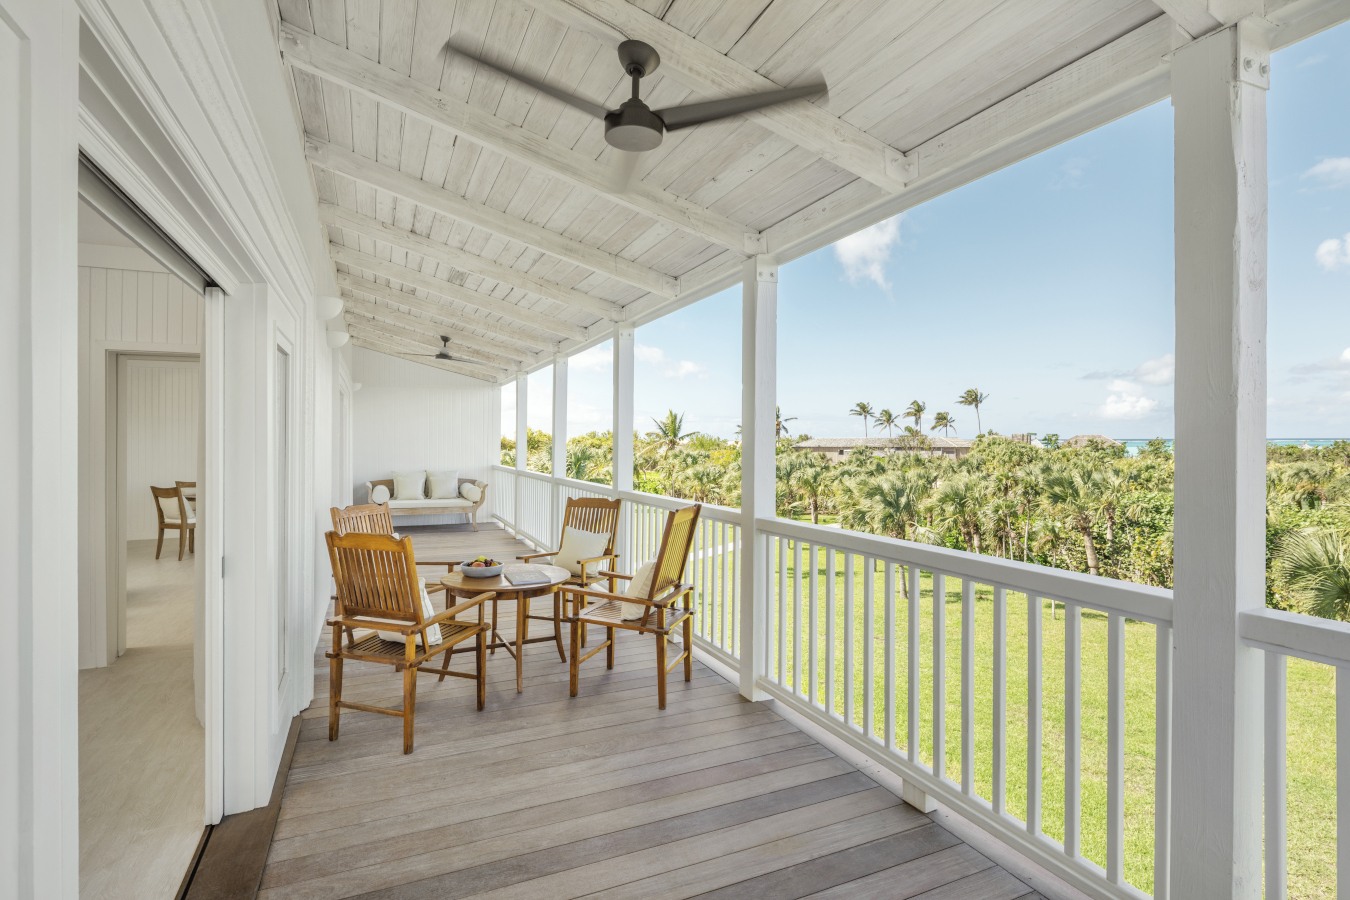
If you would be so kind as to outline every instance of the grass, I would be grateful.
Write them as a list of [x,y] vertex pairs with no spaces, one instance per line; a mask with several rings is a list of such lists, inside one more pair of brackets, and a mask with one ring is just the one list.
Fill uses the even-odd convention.
[[[787,551],[785,582],[773,584],[774,598],[784,593],[783,642],[779,641],[777,605],[771,605],[769,675],[842,717],[851,685],[853,724],[884,737],[888,719],[894,722],[897,749],[904,753],[908,740],[908,601],[902,592],[900,570],[895,569],[893,660],[896,687],[893,710],[886,710],[885,677],[887,592],[883,563],[868,578],[861,559],[854,559],[850,577],[843,553],[835,553],[834,666],[831,695],[827,697],[826,551],[817,549],[813,557],[803,550],[801,581],[793,551]],[[1334,669],[1291,658],[1288,676],[1288,781],[1289,897],[1329,900],[1335,893],[1335,816]],[[1155,653],[1157,629],[1147,622],[1123,622],[1125,657],[1124,729],[1123,862],[1126,880],[1148,893],[1153,886],[1155,737]],[[1084,610],[1081,614],[1081,856],[1105,868],[1107,860],[1107,718],[1108,616]],[[1042,832],[1062,842],[1065,824],[1065,615],[1063,605],[1041,600],[1042,681],[1041,798]],[[1007,593],[1006,811],[1021,820],[1026,818],[1029,608],[1025,594]],[[972,775],[975,794],[988,800],[993,792],[993,590],[979,585],[974,593],[974,695]],[[945,689],[941,704],[945,712],[945,776],[961,783],[961,681],[962,583],[949,577],[944,584]],[[920,672],[918,752],[925,765],[933,761],[933,578],[924,572],[920,582],[919,650]],[[869,582],[873,619],[871,708],[866,706],[864,612]],[[845,584],[851,581],[855,608],[852,679],[845,671],[845,646],[849,637]],[[813,687],[808,670],[813,581],[817,670]],[[725,559],[728,575],[736,560]],[[782,571],[774,559],[770,572]]]

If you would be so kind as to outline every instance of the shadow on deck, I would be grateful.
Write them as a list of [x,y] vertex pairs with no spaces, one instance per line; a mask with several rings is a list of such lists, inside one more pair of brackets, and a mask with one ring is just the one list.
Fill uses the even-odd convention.
[[[651,638],[621,634],[615,670],[605,671],[602,654],[583,667],[580,696],[568,698],[567,669],[550,642],[526,647],[524,693],[516,694],[511,658],[500,651],[489,662],[488,708],[475,712],[472,681],[419,679],[415,753],[401,754],[401,724],[395,719],[346,711],[339,741],[326,740],[327,663],[316,654],[316,698],[305,714],[262,884],[262,897],[502,898],[625,897],[908,897],[1001,900],[1038,897],[1026,885],[780,717],[768,704],[748,703],[721,677],[697,662],[692,682],[671,681],[668,710],[658,711]],[[463,558],[480,552],[509,557],[525,550],[500,528],[484,526],[482,532],[434,527],[409,529],[423,558]],[[402,682],[390,669],[348,664],[345,693],[353,699],[396,706]]]

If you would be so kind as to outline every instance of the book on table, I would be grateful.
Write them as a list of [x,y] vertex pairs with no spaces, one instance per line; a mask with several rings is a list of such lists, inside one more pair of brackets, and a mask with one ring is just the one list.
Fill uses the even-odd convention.
[[542,585],[553,581],[543,568],[533,565],[512,565],[504,568],[503,577],[511,584],[517,586]]

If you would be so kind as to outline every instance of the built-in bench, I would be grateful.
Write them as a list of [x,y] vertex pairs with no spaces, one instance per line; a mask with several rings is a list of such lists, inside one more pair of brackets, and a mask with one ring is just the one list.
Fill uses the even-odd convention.
[[[464,514],[475,531],[478,531],[477,513],[486,501],[488,483],[470,478],[458,478],[459,496],[451,498],[447,497],[433,498],[424,496],[430,479],[424,481],[423,496],[419,498],[396,499],[394,478],[370,481],[366,483],[368,501],[372,503],[388,503],[392,516],[412,516]],[[476,489],[477,499],[471,499],[475,490],[465,491],[466,485]]]

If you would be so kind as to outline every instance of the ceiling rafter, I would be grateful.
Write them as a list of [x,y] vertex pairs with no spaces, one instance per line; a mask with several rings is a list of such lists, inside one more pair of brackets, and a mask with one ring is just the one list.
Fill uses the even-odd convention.
[[336,284],[350,293],[358,293],[417,311],[435,320],[447,323],[452,327],[470,327],[485,333],[486,337],[478,335],[474,337],[500,349],[528,354],[532,351],[531,360],[541,352],[552,354],[556,348],[557,341],[522,334],[508,323],[489,321],[471,313],[462,313],[450,308],[440,301],[420,297],[414,294],[339,271]]
[[757,231],[674,194],[635,180],[625,192],[612,191],[613,175],[607,165],[421,83],[397,71],[288,24],[282,24],[280,46],[285,61],[294,68],[305,71],[436,126],[445,128],[512,158],[601,196],[665,225],[688,232],[701,239],[743,252],[755,252],[760,245]]
[[[399,334],[390,329],[374,323],[366,324],[359,321],[352,321],[347,324],[349,333],[370,340],[376,340],[405,348],[404,352],[410,355],[425,355],[434,358],[434,354],[445,349],[438,341],[433,348],[421,340]],[[488,364],[462,355],[460,348],[451,346],[447,352],[456,358],[445,362],[453,362],[466,368],[490,375],[494,380],[502,380],[516,373],[519,369]],[[360,319],[353,315],[352,320]]]
[[1210,13],[1209,6],[1206,0],[1153,0],[1154,4],[1169,16],[1192,37],[1198,37],[1220,27],[1223,23]]
[[[661,55],[661,71],[688,88],[710,92],[716,97],[779,89],[781,85],[625,0],[528,0],[535,9],[559,21],[616,42],[628,38],[642,40],[656,47]],[[746,117],[772,132],[887,191],[898,192],[917,176],[912,157],[831,114],[827,109],[804,101],[749,113]]]
[[410,315],[373,301],[353,296],[344,297],[344,312],[392,325],[427,336],[435,335],[439,343],[439,336],[449,335],[452,344],[469,348],[490,358],[483,360],[493,364],[501,363],[509,368],[536,361],[537,354],[519,347],[511,348],[494,341],[488,341],[477,335],[463,332],[459,324]]
[[502,379],[493,376],[480,369],[475,369],[452,362],[439,361],[433,358],[414,355],[411,348],[381,340],[375,337],[362,337],[352,334],[351,345],[386,355],[398,357],[407,361],[427,366],[444,371],[496,384],[501,383]]
[[441,338],[449,338],[447,351],[472,361],[506,372],[513,372],[521,367],[521,361],[494,354],[461,335],[456,335],[453,329],[448,327],[435,331],[428,331],[427,326],[433,324],[422,320],[410,320],[414,324],[405,324],[408,320],[400,321],[349,304],[343,316],[346,325],[378,330],[390,336],[421,344],[431,349],[446,349],[446,344]]
[[321,222],[415,253],[470,275],[476,275],[560,303],[588,310],[610,321],[620,321],[624,315],[617,304],[572,288],[544,280],[531,274],[428,238],[416,233],[391,226],[377,219],[328,203],[319,203],[319,213]]
[[560,320],[550,315],[521,307],[507,300],[498,299],[431,276],[412,268],[385,260],[341,245],[330,243],[330,255],[334,261],[400,282],[406,286],[424,290],[485,313],[492,314],[562,336],[580,340],[588,336],[586,329]]
[[679,293],[678,279],[510,215],[329,143],[308,138],[306,142],[306,156],[312,164],[385,191],[434,211],[536,249],[551,256],[625,282],[648,292],[672,298]]

